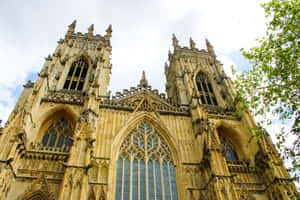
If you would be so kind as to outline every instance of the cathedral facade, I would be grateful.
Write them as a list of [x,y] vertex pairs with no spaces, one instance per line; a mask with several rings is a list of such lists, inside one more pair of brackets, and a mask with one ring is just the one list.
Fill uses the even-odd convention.
[[169,52],[168,61],[165,65],[166,85],[166,94],[162,93],[150,86],[144,72],[137,86],[126,89],[112,96],[108,90],[112,66],[110,62],[112,27],[108,27],[104,36],[94,33],[93,24],[86,34],[75,32],[76,20],[69,27],[64,39],[59,40],[55,52],[47,57],[44,65],[36,81],[27,83],[7,122],[0,132],[0,200],[159,200],[238,200],[242,199],[275,200],[288,200],[296,191],[290,176],[283,165],[272,165],[281,161],[279,156],[267,133],[254,142],[255,133],[248,131],[256,125],[248,112],[237,113],[232,95],[233,91],[232,81],[224,73],[222,65],[217,59],[211,44],[206,40],[206,49],[198,50],[191,38],[189,47],[181,47],[173,34],[173,52]]

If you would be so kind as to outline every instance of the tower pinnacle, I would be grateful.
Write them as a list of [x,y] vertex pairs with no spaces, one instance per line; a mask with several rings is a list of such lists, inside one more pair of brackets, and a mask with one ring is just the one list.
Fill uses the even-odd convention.
[[179,47],[177,38],[176,37],[174,33],[172,35],[172,40],[174,49],[178,47]]
[[192,50],[196,48],[196,45],[192,38],[190,36],[190,49],[192,49]]
[[67,27],[69,27],[68,30],[67,34],[73,34],[75,30],[76,26],[76,20],[75,20]]
[[145,72],[143,69],[142,76],[142,80],[141,78],[140,83],[141,87],[145,87],[144,88],[148,86],[148,80],[147,82]]
[[111,23],[107,29],[106,28],[106,33],[105,38],[106,40],[110,40],[110,39],[112,35],[112,27]]
[[93,36],[94,27],[94,23],[93,25],[92,23],[88,29],[88,34],[89,36]]
[[207,50],[209,54],[213,57],[213,58],[215,61],[216,57],[213,47],[208,40],[209,39],[205,39],[206,43]]

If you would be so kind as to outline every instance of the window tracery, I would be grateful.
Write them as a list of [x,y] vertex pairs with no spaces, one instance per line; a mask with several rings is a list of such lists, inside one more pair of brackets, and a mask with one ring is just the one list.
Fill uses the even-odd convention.
[[88,64],[86,60],[81,56],[78,61],[73,62],[68,73],[65,83],[63,88],[65,89],[76,90],[81,91],[83,88],[85,80],[88,70]]
[[70,148],[72,144],[71,136],[73,132],[71,125],[69,121],[62,117],[63,118],[61,118],[50,125],[43,136],[42,141],[42,146],[51,148],[49,150],[53,150],[65,152],[69,152]]
[[154,199],[161,200],[159,199],[170,200],[168,199],[176,200],[178,199],[177,194],[177,189],[174,163],[172,159],[172,153],[164,139],[160,135],[151,125],[146,122],[142,122],[135,127],[124,140],[124,141],[119,150],[119,158],[117,162],[116,192],[115,197],[116,200],[130,200],[128,199],[137,200]]
[[218,105],[214,92],[212,86],[210,82],[205,76],[203,73],[198,73],[198,74],[196,77],[196,83],[202,104],[217,105]]
[[238,155],[234,149],[231,143],[224,138],[225,137],[219,136],[222,148],[223,148],[223,151],[225,156],[228,161],[237,161],[239,160]]

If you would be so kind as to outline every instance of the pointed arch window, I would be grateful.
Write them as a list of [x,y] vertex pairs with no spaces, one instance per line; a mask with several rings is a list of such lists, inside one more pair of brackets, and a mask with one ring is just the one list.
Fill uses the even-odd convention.
[[88,70],[88,63],[85,58],[81,56],[78,61],[73,62],[68,73],[65,83],[63,88],[65,89],[76,90],[81,91],[83,88],[87,74]]
[[238,155],[234,149],[231,143],[224,138],[225,137],[219,136],[222,148],[223,148],[223,151],[225,156],[228,161],[237,161],[239,160]]
[[115,200],[144,200],[148,199],[165,200],[178,200],[174,161],[173,163],[172,154],[166,142],[154,128],[154,127],[146,122],[143,122],[137,125],[129,134],[125,139],[119,150],[119,156],[117,164]]
[[65,152],[69,152],[72,142],[71,136],[73,133],[70,122],[64,118],[60,118],[60,119],[51,124],[48,128],[43,136],[42,141],[42,146],[48,148],[46,149],[50,150]]
[[210,82],[207,78],[203,73],[198,73],[196,77],[196,82],[202,104],[214,105],[218,105],[214,92],[212,86]]

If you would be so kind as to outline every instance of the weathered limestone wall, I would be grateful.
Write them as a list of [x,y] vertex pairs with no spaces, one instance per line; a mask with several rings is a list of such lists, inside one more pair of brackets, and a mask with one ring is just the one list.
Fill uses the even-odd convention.
[[[48,57],[35,83],[28,82],[5,126],[0,133],[0,200],[48,199],[71,200],[115,200],[117,163],[120,147],[128,134],[141,122],[147,122],[157,131],[167,144],[175,169],[178,199],[225,200],[250,199],[266,200],[271,199],[289,199],[289,195],[295,193],[293,182],[284,166],[275,166],[271,172],[272,163],[282,161],[269,137],[265,135],[254,142],[255,133],[249,132],[249,128],[255,127],[255,122],[247,111],[235,116],[232,95],[233,89],[231,80],[225,74],[221,63],[217,60],[212,45],[206,40],[207,50],[200,50],[195,47],[195,43],[190,38],[190,47],[180,47],[177,38],[173,36],[174,53],[169,52],[169,61],[164,68],[167,79],[167,97],[151,87],[143,74],[140,84],[110,97],[108,90],[111,70],[110,58],[111,52],[110,41],[112,30],[110,25],[103,36],[93,34],[94,26],[90,26],[86,34],[74,32],[76,21],[70,25],[65,38],[58,41],[58,45],[53,55]],[[72,130],[72,145],[69,152],[59,149],[41,145],[42,140],[50,125],[63,117],[68,121]],[[82,91],[63,89],[71,64],[80,58],[85,59],[89,67]],[[221,137],[230,143],[238,156],[238,160],[229,160],[221,142]],[[200,73],[204,74],[212,89],[200,90],[197,86],[196,76]],[[218,104],[202,102],[201,95],[215,95]]]

